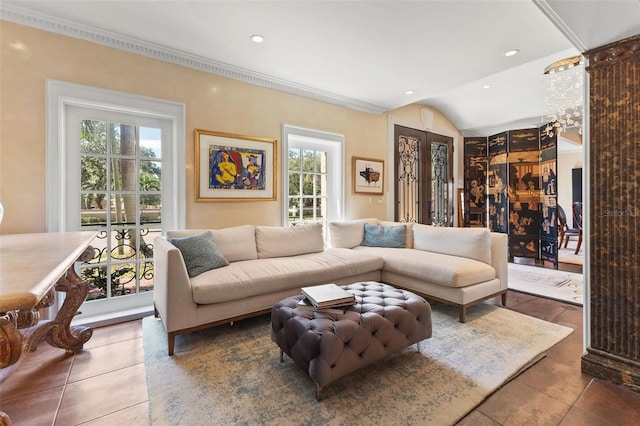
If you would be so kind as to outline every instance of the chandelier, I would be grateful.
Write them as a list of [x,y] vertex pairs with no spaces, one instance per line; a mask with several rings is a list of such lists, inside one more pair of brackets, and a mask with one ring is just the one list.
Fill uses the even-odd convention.
[[583,89],[584,72],[583,57],[580,55],[560,60],[546,67],[544,71],[545,79],[546,95],[544,99],[546,106],[546,119],[551,122],[557,133],[564,132],[572,128],[578,128],[578,132],[582,134],[582,111],[584,94]]

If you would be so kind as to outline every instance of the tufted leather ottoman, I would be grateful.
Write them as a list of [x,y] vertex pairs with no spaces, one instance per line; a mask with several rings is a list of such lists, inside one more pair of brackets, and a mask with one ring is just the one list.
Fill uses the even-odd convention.
[[317,311],[297,309],[297,304],[302,295],[284,299],[273,306],[271,317],[271,338],[281,349],[281,361],[284,352],[306,371],[317,384],[316,398],[320,400],[320,390],[329,383],[415,343],[431,337],[432,333],[431,314],[431,307],[425,299],[410,292],[377,282],[362,282],[341,286],[346,290],[355,294],[357,303],[346,310],[344,314],[330,314]]

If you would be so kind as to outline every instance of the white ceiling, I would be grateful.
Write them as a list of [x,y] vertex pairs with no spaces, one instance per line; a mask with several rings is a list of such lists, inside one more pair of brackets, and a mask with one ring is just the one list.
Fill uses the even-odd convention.
[[[435,107],[444,113],[464,135],[490,135],[501,131],[535,126],[545,122],[545,86],[543,70],[550,63],[640,32],[640,0],[568,1],[564,0],[376,1],[150,1],[51,0],[47,1],[2,1],[2,18],[124,48],[133,44],[142,52],[169,52],[168,57],[206,64],[202,69],[378,114],[415,102]],[[248,39],[253,34],[262,34],[266,41],[258,46]],[[516,48],[521,52],[506,58],[503,52]],[[410,88],[415,94],[404,94]]]

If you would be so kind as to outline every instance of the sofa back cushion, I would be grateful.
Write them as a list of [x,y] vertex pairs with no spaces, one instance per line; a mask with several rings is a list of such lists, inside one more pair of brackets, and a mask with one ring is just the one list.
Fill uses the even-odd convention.
[[252,225],[243,225],[232,227],[212,230],[214,239],[227,260],[231,262],[246,260],[253,260],[258,258],[255,236],[256,228]]
[[391,226],[376,225],[365,223],[364,226],[364,238],[361,245],[363,246],[376,247],[399,248],[405,248],[406,233],[407,229],[406,225],[402,224]]
[[258,258],[268,258],[292,256],[310,253],[320,252],[324,250],[324,243],[321,223],[311,223],[287,227],[271,226],[256,226],[256,242]]
[[[233,227],[211,230],[215,242],[225,258],[230,262],[234,262],[244,260],[258,259],[255,238],[255,227],[252,225],[242,225]],[[206,230],[197,230],[190,229],[186,230],[176,230],[167,232],[167,239],[177,238],[204,233]]]
[[405,248],[414,248],[413,235],[413,228],[414,222],[405,222],[383,221],[379,221],[379,224],[383,226],[398,226],[402,225],[406,226],[405,239]]
[[489,231],[483,228],[465,228],[439,227],[427,225],[415,224],[413,227],[414,247],[415,249],[469,258],[491,264],[491,239]]
[[334,248],[353,248],[362,244],[364,237],[364,223],[374,224],[378,224],[378,220],[374,218],[366,218],[364,219],[357,219],[349,221],[335,222],[331,222],[329,225],[330,241],[330,246]]

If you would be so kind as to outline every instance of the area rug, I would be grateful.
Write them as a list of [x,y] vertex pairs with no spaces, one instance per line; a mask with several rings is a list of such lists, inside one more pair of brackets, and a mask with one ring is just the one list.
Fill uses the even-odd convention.
[[565,247],[559,248],[558,253],[558,261],[562,263],[567,263],[580,265],[584,265],[584,243],[582,244],[579,252],[575,255],[575,249],[578,242],[574,239],[569,241],[566,248]]
[[502,385],[544,356],[545,351],[571,333],[572,329],[540,320],[488,304],[480,304],[468,309],[468,323],[459,323],[457,309],[439,304],[433,306],[433,337],[422,342],[418,353],[415,345],[372,365],[332,383],[323,389],[320,402],[315,399],[316,384],[286,355],[283,362],[279,362],[279,348],[270,340],[268,315],[179,336],[176,340],[175,355],[168,358],[166,335],[161,322],[153,317],[144,317],[143,326],[145,362],[150,408],[150,422],[155,425],[239,425],[332,425],[357,424],[380,425],[400,424],[439,425],[452,424],[462,418]]
[[583,304],[583,291],[584,283],[582,274],[555,270],[541,267],[509,263],[508,289],[514,290],[582,306]]

